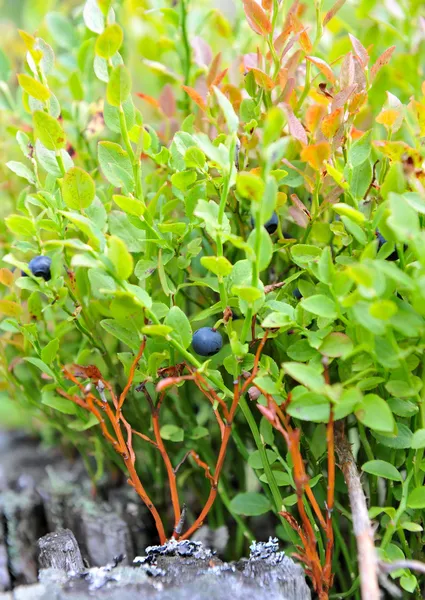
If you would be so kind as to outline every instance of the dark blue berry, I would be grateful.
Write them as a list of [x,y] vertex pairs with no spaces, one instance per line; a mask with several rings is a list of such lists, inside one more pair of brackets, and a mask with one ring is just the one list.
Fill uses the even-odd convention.
[[223,340],[221,334],[213,328],[207,327],[203,327],[194,332],[192,339],[192,346],[195,352],[201,356],[212,356],[219,352],[223,345]]
[[[274,233],[277,229],[278,225],[278,217],[276,212],[273,212],[272,216],[264,225],[264,226],[266,230],[270,235]],[[253,217],[251,217],[251,225],[254,229],[255,225],[255,221]]]
[[[381,233],[377,229],[376,234],[378,242],[378,251],[387,241]],[[398,254],[397,250],[394,250],[387,258],[387,260],[394,261],[398,259]]]
[[298,287],[294,289],[292,293],[293,297],[299,300],[300,299],[302,298],[302,295]]
[[46,256],[36,256],[29,262],[28,266],[30,270],[35,277],[42,277],[45,281],[49,281],[51,278],[51,262],[52,262],[50,258]]

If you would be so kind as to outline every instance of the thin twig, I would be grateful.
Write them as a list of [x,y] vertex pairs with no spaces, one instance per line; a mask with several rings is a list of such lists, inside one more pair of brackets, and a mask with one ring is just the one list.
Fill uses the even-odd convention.
[[353,521],[353,528],[357,543],[358,559],[362,598],[369,600],[380,600],[378,577],[378,564],[376,551],[374,546],[372,525],[369,518],[366,500],[355,461],[348,441],[345,435],[342,421],[335,423],[335,449],[339,459],[339,465],[343,473],[348,489]]

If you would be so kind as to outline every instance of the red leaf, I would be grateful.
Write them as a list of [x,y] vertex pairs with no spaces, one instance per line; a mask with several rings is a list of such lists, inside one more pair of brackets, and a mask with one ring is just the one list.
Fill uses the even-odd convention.
[[166,84],[163,89],[159,98],[159,104],[162,111],[167,117],[171,118],[175,114],[176,110],[176,103],[172,88],[169,84]]
[[200,94],[193,88],[183,85],[182,88],[196,104],[205,112],[206,112],[207,108],[207,106],[204,100]]
[[323,26],[326,26],[339,10],[345,3],[346,0],[337,0],[333,6],[331,8],[326,14],[323,21]]
[[370,80],[373,81],[380,69],[389,62],[394,51],[397,46],[392,46],[384,51],[380,56],[375,63],[371,68],[370,75]]
[[191,45],[194,51],[194,61],[200,66],[207,66],[211,63],[212,57],[212,51],[208,43],[204,41],[204,39],[196,35],[191,41]]
[[293,137],[299,141],[304,145],[308,145],[308,140],[306,132],[302,124],[299,120],[294,114],[291,107],[287,103],[284,108],[285,108],[286,113],[288,121],[288,127],[290,132]]
[[345,105],[345,104],[356,89],[358,84],[353,84],[347,87],[339,92],[333,99],[331,107],[332,111]]
[[349,35],[353,48],[363,67],[366,67],[369,61],[369,56],[366,49],[364,47],[361,43],[356,37],[349,33]]
[[248,22],[253,31],[260,35],[265,36],[272,32],[272,25],[265,12],[261,6],[254,0],[243,0],[243,5],[245,14]]

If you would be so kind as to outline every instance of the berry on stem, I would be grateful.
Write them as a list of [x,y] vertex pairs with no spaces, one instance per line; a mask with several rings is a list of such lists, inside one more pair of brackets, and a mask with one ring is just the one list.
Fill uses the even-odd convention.
[[[278,216],[276,212],[273,212],[272,216],[264,225],[264,226],[266,230],[270,235],[274,233],[277,229],[278,225]],[[252,227],[255,227],[255,221],[253,217],[251,217],[251,223]]]
[[192,347],[197,354],[201,356],[212,356],[219,352],[223,345],[223,340],[221,334],[211,327],[203,327],[194,332],[192,339]]
[[40,255],[40,256],[35,257],[29,262],[28,266],[30,270],[35,277],[42,277],[45,281],[49,281],[51,278],[51,258],[44,256]]
[[[378,251],[387,241],[381,233],[377,229],[376,234],[378,242]],[[387,260],[394,261],[398,259],[398,254],[397,250],[394,250],[387,258]]]

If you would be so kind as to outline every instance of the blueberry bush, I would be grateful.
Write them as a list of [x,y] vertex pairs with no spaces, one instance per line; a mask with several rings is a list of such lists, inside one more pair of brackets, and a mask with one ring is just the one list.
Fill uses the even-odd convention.
[[0,258],[0,332],[1,414],[5,424],[29,426],[47,443],[76,447],[95,486],[121,470],[152,514],[160,540],[189,538],[204,522],[214,529],[226,524],[233,532],[227,554],[238,557],[261,530],[280,537],[287,551],[303,563],[318,598],[379,598],[378,583],[390,593],[422,598],[423,580],[425,485],[425,361],[425,173],[423,169],[425,128],[424,9],[420,0],[311,1],[99,0],[25,3],[21,16],[6,8],[0,65]]

